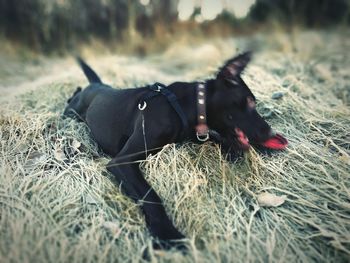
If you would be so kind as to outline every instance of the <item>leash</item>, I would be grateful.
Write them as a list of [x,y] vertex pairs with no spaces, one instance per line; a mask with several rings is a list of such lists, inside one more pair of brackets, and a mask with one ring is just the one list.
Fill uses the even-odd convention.
[[[147,87],[153,92],[148,94],[139,101],[138,108],[141,112],[142,118],[142,128],[145,147],[146,157],[147,155],[147,145],[145,131],[145,121],[143,112],[147,107],[147,101],[159,95],[163,95],[177,113],[181,121],[183,128],[182,136],[185,138],[189,127],[187,118],[184,112],[178,102],[176,95],[168,89],[167,89],[165,85],[160,83],[156,83]],[[204,83],[198,83],[196,88],[197,98],[197,124],[195,128],[196,132],[196,137],[198,141],[203,142],[209,140],[210,131],[206,121],[207,120],[206,109],[206,88]]]
[[145,122],[144,115],[143,113],[141,114],[142,118],[142,128],[144,143],[145,151],[146,159],[148,155],[147,144],[145,132]]
[[147,101],[157,96],[162,95],[166,98],[169,103],[176,112],[180,119],[183,127],[183,132],[182,136],[185,137],[189,127],[187,118],[184,112],[178,102],[178,100],[175,94],[169,90],[168,90],[164,84],[158,83],[153,84],[147,87],[153,92],[151,93],[150,93],[144,97],[142,99],[138,105],[139,110],[142,111],[147,107]]
[[145,120],[143,112],[147,107],[147,101],[154,97],[155,97],[161,94],[161,95],[165,96],[168,101],[173,108],[177,113],[181,120],[183,128],[183,132],[182,136],[184,137],[186,136],[186,132],[188,129],[188,122],[186,117],[184,113],[177,100],[177,99],[176,95],[169,90],[168,90],[164,84],[158,83],[156,83],[147,87],[153,92],[144,97],[138,104],[138,108],[141,112],[142,122],[142,129],[145,151],[145,155],[147,159],[148,154],[146,137],[145,130]]

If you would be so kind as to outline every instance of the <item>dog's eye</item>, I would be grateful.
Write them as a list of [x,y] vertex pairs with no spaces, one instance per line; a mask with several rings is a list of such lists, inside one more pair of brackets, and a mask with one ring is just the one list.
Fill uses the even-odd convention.
[[251,97],[247,97],[247,102],[248,108],[253,109],[256,107],[256,104],[253,98]]

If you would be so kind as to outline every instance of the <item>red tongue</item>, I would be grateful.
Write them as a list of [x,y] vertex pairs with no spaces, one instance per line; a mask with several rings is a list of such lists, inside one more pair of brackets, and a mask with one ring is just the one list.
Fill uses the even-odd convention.
[[243,149],[248,149],[250,146],[248,138],[246,136],[243,131],[238,128],[236,128],[235,131],[238,137],[239,142],[240,142]]
[[288,143],[287,139],[282,136],[283,135],[277,134],[276,135],[272,137],[263,143],[262,144],[264,147],[277,150],[281,150],[286,148],[288,144]]

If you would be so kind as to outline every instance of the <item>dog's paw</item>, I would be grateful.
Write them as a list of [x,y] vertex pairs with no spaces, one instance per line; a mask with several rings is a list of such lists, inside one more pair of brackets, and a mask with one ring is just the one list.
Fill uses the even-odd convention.
[[183,253],[186,253],[187,249],[187,247],[184,241],[185,240],[174,240],[176,239],[168,240],[163,240],[157,239],[152,242],[152,246],[154,250],[169,250],[174,249]]
[[182,253],[182,255],[186,255],[188,251],[188,248],[184,240],[164,240],[154,239],[152,243],[152,247],[147,247],[143,250],[142,257],[143,259],[147,261],[151,261],[152,256],[152,253],[154,253],[153,255],[158,255],[156,254],[164,253],[164,251],[171,251],[169,250],[177,251]]
[[154,222],[150,222],[147,226],[152,236],[160,240],[168,241],[169,240],[177,240],[184,239],[185,237],[182,233],[178,231],[171,221],[170,221],[168,217],[166,217],[161,220],[158,220]]

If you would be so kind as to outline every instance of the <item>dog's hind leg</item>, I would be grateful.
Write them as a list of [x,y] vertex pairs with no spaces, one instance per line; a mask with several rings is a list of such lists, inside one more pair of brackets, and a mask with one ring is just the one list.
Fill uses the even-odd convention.
[[72,96],[72,97],[67,100],[68,104],[63,114],[63,116],[73,118],[77,120],[78,121],[84,121],[85,119],[85,109],[86,107],[84,105],[81,94],[82,94],[82,88],[80,87],[78,87]]
[[[137,161],[145,158],[144,143],[142,133],[136,131],[129,139],[119,154],[108,163],[107,168],[115,177],[125,194],[131,198],[136,202],[139,203],[144,213],[147,226],[151,234],[155,237],[159,239],[159,243],[155,243],[153,247],[157,248],[161,247],[167,249],[176,245],[182,249],[185,247],[180,243],[176,242],[176,240],[185,238],[174,226],[167,214],[160,198],[144,178],[139,168],[139,164]],[[149,149],[160,147],[164,145],[159,138],[153,138],[148,141],[151,142],[159,142],[157,143],[149,143]]]
[[67,101],[67,103],[70,103],[75,96],[82,91],[82,88],[81,87],[77,87],[77,88],[73,94],[72,97],[70,97]]

